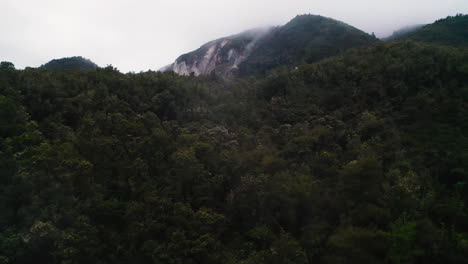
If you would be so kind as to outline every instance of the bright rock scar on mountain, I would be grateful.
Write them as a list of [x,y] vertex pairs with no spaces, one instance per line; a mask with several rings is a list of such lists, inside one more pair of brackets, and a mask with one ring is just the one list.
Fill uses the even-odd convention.
[[209,42],[193,52],[188,53],[181,56],[172,64],[161,69],[161,71],[171,70],[181,75],[188,75],[193,74],[196,76],[209,74],[214,71],[222,75],[227,75],[237,70],[239,65],[249,56],[254,49],[257,43],[274,29],[272,28],[259,28],[243,32],[239,34],[223,38]]

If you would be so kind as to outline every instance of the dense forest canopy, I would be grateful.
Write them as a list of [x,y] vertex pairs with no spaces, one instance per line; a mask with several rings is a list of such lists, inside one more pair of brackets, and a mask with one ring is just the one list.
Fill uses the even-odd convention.
[[180,76],[172,72],[121,73],[111,66],[89,70],[52,71],[45,67],[18,70],[9,62],[0,63],[0,263],[256,263],[468,263],[468,49],[409,41],[389,43],[373,42],[316,62],[275,68],[265,76],[224,79],[214,74],[202,77]]

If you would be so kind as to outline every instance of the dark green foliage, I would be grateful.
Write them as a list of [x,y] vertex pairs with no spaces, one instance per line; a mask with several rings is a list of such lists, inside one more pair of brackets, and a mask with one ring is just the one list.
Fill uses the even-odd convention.
[[88,59],[78,56],[74,57],[72,57],[57,59],[52,60],[41,66],[43,67],[50,70],[93,70],[97,68],[98,67],[95,63]]
[[[295,69],[277,69],[265,78],[232,79],[200,78],[153,72],[122,74],[111,66],[90,71],[50,71],[43,68],[17,71],[11,63],[0,63],[0,263],[355,263],[465,263],[468,258],[468,148],[468,53],[464,50],[411,42],[403,42],[351,49],[340,55],[312,64],[304,64]],[[287,30],[293,30],[302,19],[327,19],[300,17]]]

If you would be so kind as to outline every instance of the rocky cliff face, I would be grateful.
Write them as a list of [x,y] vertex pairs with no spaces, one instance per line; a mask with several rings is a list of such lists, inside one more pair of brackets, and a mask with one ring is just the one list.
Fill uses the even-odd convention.
[[215,72],[223,76],[230,75],[238,69],[239,64],[243,62],[250,54],[253,50],[258,42],[268,34],[273,28],[262,28],[247,31],[239,34],[209,42],[193,52],[185,54],[176,59],[174,63],[163,68],[161,71],[167,71],[171,70],[181,75],[206,75]]
[[193,74],[197,76],[201,74],[206,74],[210,73],[216,69],[218,65],[225,64],[231,68],[235,67],[236,61],[242,60],[246,55],[234,49],[229,49],[228,53],[228,57],[223,56],[224,51],[223,49],[226,45],[231,43],[231,40],[227,39],[223,39],[225,40],[215,42],[209,45],[205,52],[200,52],[202,56],[186,56],[184,59],[178,60],[172,65],[172,70],[179,74],[186,75]]

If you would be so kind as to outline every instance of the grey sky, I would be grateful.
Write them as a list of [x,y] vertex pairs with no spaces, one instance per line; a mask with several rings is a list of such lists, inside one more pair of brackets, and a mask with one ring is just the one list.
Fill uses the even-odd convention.
[[124,72],[154,70],[172,62],[180,55],[197,48],[206,42],[221,37],[237,33],[253,27],[284,24],[298,14],[311,13],[330,17],[343,21],[369,33],[373,32],[380,37],[390,34],[395,30],[407,25],[433,22],[434,20],[458,13],[468,13],[468,0],[40,0],[0,0],[0,61],[12,61],[18,69],[27,66],[36,67],[52,59],[79,55],[91,59],[102,67],[111,64]]

